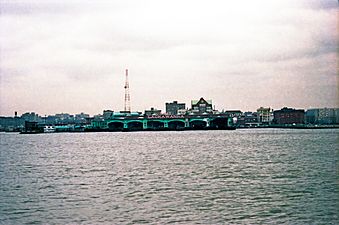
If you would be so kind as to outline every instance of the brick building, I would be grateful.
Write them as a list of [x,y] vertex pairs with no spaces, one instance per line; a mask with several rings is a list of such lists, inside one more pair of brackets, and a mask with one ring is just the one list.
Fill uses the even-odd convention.
[[294,109],[285,107],[280,110],[277,110],[273,112],[274,116],[274,123],[277,124],[304,124],[305,122],[305,111],[302,109]]

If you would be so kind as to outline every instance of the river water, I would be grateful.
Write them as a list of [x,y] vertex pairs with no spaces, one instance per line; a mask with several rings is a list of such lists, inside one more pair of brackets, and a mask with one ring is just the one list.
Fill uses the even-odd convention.
[[234,131],[196,131],[162,132],[100,133],[61,133],[26,135],[1,133],[0,170],[0,224],[174,224],[338,224],[339,193],[338,188],[338,145],[339,129],[309,130],[277,129],[242,129]]

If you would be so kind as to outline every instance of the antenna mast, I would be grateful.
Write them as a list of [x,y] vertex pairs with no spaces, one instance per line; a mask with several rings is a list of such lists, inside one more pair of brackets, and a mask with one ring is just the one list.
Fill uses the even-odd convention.
[[126,69],[125,72],[125,78],[126,76],[125,84],[124,89],[125,87],[125,95],[124,110],[125,112],[129,112],[131,111],[130,102],[129,84],[128,77],[128,69]]

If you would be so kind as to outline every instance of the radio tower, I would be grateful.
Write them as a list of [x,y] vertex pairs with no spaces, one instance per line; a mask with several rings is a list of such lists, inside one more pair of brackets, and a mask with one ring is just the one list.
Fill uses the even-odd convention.
[[130,97],[129,88],[128,73],[128,69],[126,69],[125,72],[125,78],[126,76],[125,84],[124,89],[125,87],[125,95],[124,110],[126,112],[130,112],[131,109],[130,104]]

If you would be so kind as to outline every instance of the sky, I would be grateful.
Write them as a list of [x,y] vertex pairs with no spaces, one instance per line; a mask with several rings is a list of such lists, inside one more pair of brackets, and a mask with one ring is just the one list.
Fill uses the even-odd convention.
[[69,0],[0,0],[0,115],[12,116],[16,110],[19,114],[33,111],[42,115],[65,112],[73,114],[83,112],[93,115],[108,109],[119,111],[124,109],[124,95],[125,69],[129,69],[129,80],[132,111],[141,111],[153,107],[165,110],[165,102],[180,101],[190,108],[190,101],[202,97],[212,100],[216,109],[222,110],[239,109],[243,111],[254,111],[261,106],[276,109],[284,107],[300,108],[339,107],[337,42],[338,38],[338,0],[332,0],[176,0],[113,0],[109,1]]

